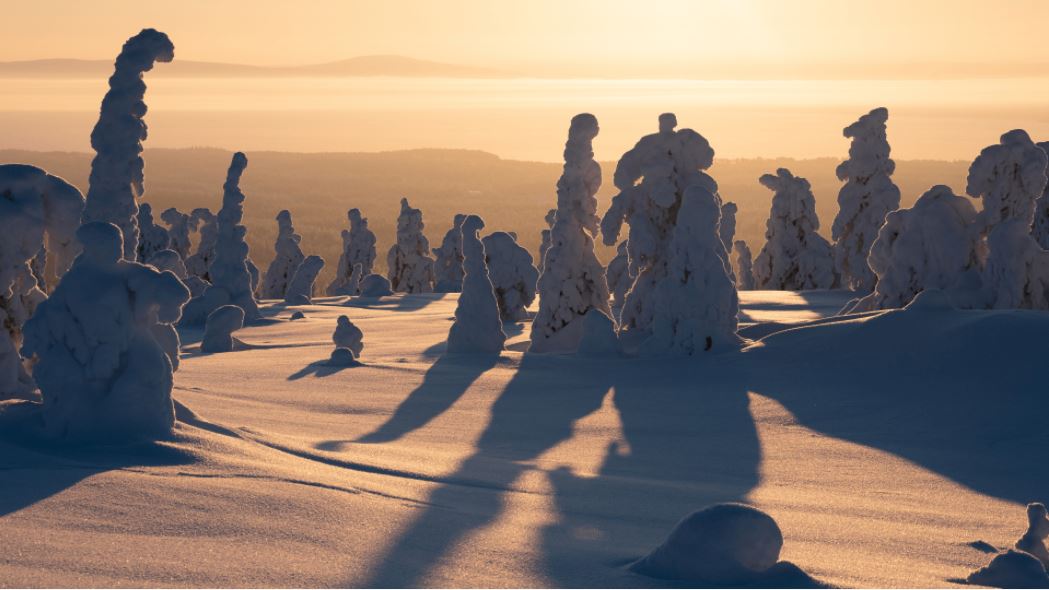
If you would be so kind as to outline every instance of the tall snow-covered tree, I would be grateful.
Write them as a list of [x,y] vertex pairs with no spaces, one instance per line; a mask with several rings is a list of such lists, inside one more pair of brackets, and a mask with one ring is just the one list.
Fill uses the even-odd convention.
[[308,305],[312,303],[312,298],[315,288],[315,280],[325,265],[325,261],[320,256],[312,255],[305,258],[296,270],[288,285],[284,299],[288,305]]
[[551,232],[556,216],[557,208],[549,209],[544,219],[548,228],[541,230],[541,240],[539,250],[539,258],[537,267],[541,274],[544,268],[546,255],[551,243]]
[[[1034,217],[1032,228],[1032,233],[1035,239],[1043,249],[1049,250],[1049,184],[1036,201]],[[1049,155],[1049,142],[1041,142],[1036,144]]]
[[754,290],[756,281],[754,277],[752,253],[747,243],[741,239],[734,242],[734,251],[736,255],[736,280],[737,290]]
[[819,222],[815,208],[815,201],[808,180],[793,176],[788,169],[779,168],[776,175],[766,174],[760,178],[761,184],[774,191],[766,233],[766,242],[755,262],[754,273],[758,289],[785,290],[828,289],[835,287],[838,281],[835,271],[833,250],[828,242],[817,233]]
[[614,317],[618,318],[619,311],[623,308],[626,295],[635,279],[630,275],[629,258],[627,250],[627,241],[625,240],[619,243],[616,256],[610,261],[606,269],[606,283],[612,297],[611,309]]
[[[368,228],[368,222],[357,208],[348,210],[347,216],[350,223],[350,229],[341,232],[343,247],[334,279],[328,286],[326,290],[327,295],[333,296],[340,295],[359,295],[359,281],[372,273],[372,268],[376,257],[375,236]],[[356,271],[359,278],[355,281],[351,279]],[[356,270],[356,265],[360,265],[360,271]]]
[[533,303],[536,296],[536,288],[540,273],[533,264],[533,260],[527,249],[518,244],[514,235],[507,232],[494,232],[482,239],[485,250],[487,268],[496,296],[501,320],[514,322],[523,320],[528,318],[526,308]]
[[563,172],[557,184],[557,211],[551,233],[550,245],[545,255],[545,265],[538,282],[541,304],[532,324],[530,350],[534,352],[575,352],[583,333],[583,318],[590,309],[595,308],[610,316],[608,287],[605,282],[604,270],[594,251],[594,238],[598,231],[597,202],[595,196],[601,184],[601,170],[593,155],[592,143],[599,131],[597,118],[590,114],[579,114],[572,118],[565,147]]
[[274,247],[275,256],[268,267],[264,276],[261,292],[262,298],[273,299],[283,299],[293,276],[305,258],[300,246],[301,236],[295,232],[290,212],[286,210],[281,210],[276,217],[278,232]]
[[736,226],[736,217],[738,210],[738,206],[733,202],[724,202],[721,207],[721,218],[719,226],[719,234],[724,245],[726,252],[731,255],[733,249]]
[[210,282],[209,270],[215,255],[215,250],[218,239],[218,218],[207,208],[195,208],[190,215],[190,222],[193,227],[199,227],[199,238],[196,252],[185,260],[188,273],[202,280]]
[[137,225],[139,229],[139,242],[137,250],[137,262],[147,262],[158,252],[168,249],[171,240],[168,231],[164,228],[154,223],[151,204],[143,202],[139,207],[137,215]]
[[184,262],[190,255],[191,244],[190,233],[197,229],[197,221],[195,218],[191,220],[190,216],[181,212],[174,206],[163,211],[160,216],[161,220],[168,225],[167,229],[170,241],[169,247],[176,252]]
[[466,214],[455,214],[453,221],[453,226],[446,232],[440,247],[431,250],[436,258],[434,267],[435,273],[435,291],[455,293],[461,290],[464,273],[463,264],[462,241],[462,225],[466,218]]
[[109,81],[109,90],[102,100],[99,118],[91,134],[91,144],[96,153],[92,163],[83,222],[102,221],[113,223],[119,227],[123,234],[124,259],[136,260],[139,234],[137,225],[138,200],[144,193],[144,171],[142,142],[147,136],[147,127],[143,118],[147,110],[144,100],[146,88],[143,78],[144,73],[151,70],[156,62],[171,62],[174,56],[174,47],[166,34],[152,29],[144,29],[125,43],[115,62],[115,70]]
[[462,290],[455,312],[455,320],[450,329],[447,344],[447,352],[452,353],[466,353],[499,354],[503,349],[506,337],[503,331],[497,302],[485,262],[485,249],[477,233],[485,226],[483,220],[475,215],[468,215],[462,226],[465,275]]
[[392,289],[396,292],[413,293],[428,293],[433,291],[434,283],[434,260],[429,257],[429,242],[423,233],[424,225],[421,210],[412,208],[406,198],[402,198],[400,214],[397,225],[397,241],[389,250],[387,256],[388,273]]
[[[656,286],[666,277],[670,241],[685,190],[694,185],[703,187],[717,198],[719,210],[721,205],[715,180],[703,171],[713,164],[714,151],[704,137],[690,129],[675,130],[678,121],[672,113],[659,116],[659,132],[644,137],[620,159],[613,177],[619,191],[601,222],[601,230],[605,244],[611,246],[617,244],[624,221],[629,225],[628,248],[631,275],[636,277],[621,312],[621,331],[651,331]],[[727,260],[723,244],[718,252],[722,260]]]
[[886,132],[888,109],[878,107],[844,129],[844,136],[852,139],[849,151],[849,158],[837,167],[837,177],[845,183],[838,195],[839,210],[832,227],[832,237],[835,242],[836,266],[843,285],[866,294],[873,290],[876,277],[867,262],[870,249],[887,214],[900,206],[900,191],[890,178],[895,169]]

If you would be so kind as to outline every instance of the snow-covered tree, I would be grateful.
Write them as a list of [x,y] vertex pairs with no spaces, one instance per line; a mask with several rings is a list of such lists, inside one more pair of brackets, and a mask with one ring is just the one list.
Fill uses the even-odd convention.
[[[614,182],[619,191],[601,222],[601,230],[605,245],[612,246],[618,242],[624,221],[629,225],[628,246],[630,273],[635,279],[621,312],[621,330],[647,332],[651,330],[654,307],[654,295],[657,285],[666,277],[669,247],[684,192],[693,185],[704,187],[720,201],[715,180],[703,172],[713,164],[714,151],[704,137],[690,129],[675,130],[677,119],[672,113],[665,113],[659,117],[659,132],[644,137],[620,159],[614,175]],[[726,256],[723,244],[718,253],[724,261]]]
[[202,353],[216,353],[233,352],[235,344],[235,340],[232,334],[243,327],[245,315],[242,309],[234,305],[224,305],[211,312],[206,319],[205,328],[200,349]]
[[46,243],[54,260],[57,273],[61,275],[67,270],[77,249],[75,235],[84,205],[84,198],[80,191],[62,179],[32,165],[0,165],[0,399],[13,396],[24,396],[32,390],[32,382],[17,351],[21,344],[23,325],[46,296],[40,283],[41,272],[34,272],[32,264],[40,259]]
[[407,198],[402,198],[400,212],[397,225],[397,242],[388,250],[387,263],[390,283],[394,292],[415,293],[428,293],[433,291],[434,281],[434,260],[428,256],[430,251],[428,241],[423,233],[424,225],[421,210],[410,207]]
[[[1049,250],[1049,183],[1046,188],[1036,201],[1034,219],[1032,227],[1032,233],[1035,239],[1043,249]],[[1049,142],[1041,142],[1036,144],[1049,155]]]
[[364,348],[363,341],[363,332],[345,315],[340,315],[337,319],[337,325],[332,337],[334,343],[337,348],[346,348],[351,350],[354,354],[354,359],[359,358]]
[[979,269],[978,248],[979,235],[972,228],[978,214],[969,199],[955,195],[948,186],[939,185],[933,187],[921,196],[912,208],[899,210],[889,213],[871,249],[868,263],[877,276],[875,291],[846,307],[846,312],[854,312],[904,307],[919,293],[927,289],[949,290],[955,288],[964,274]]
[[1036,204],[1046,188],[1047,153],[1032,142],[1025,130],[1012,130],[1003,135],[1000,143],[984,149],[970,167],[967,182],[967,194],[982,199],[983,209],[978,215],[976,227],[986,238],[986,259],[982,273],[984,291],[981,306],[997,308],[1020,308],[1049,309],[1049,254],[1041,248],[1032,233]]
[[611,308],[615,317],[617,317],[624,304],[626,295],[632,285],[634,278],[630,275],[629,258],[627,241],[625,240],[619,243],[616,256],[610,261],[606,269],[606,283],[612,297]]
[[202,295],[191,300],[184,311],[183,323],[194,325],[203,324],[210,313],[219,307],[230,304],[240,307],[244,312],[246,321],[252,321],[261,317],[254,295],[251,274],[247,266],[249,247],[245,240],[246,228],[242,224],[244,195],[239,186],[241,176],[248,163],[246,156],[238,151],[233,156],[224,186],[223,203],[217,217],[217,239],[214,258],[208,273],[212,282]]
[[447,352],[452,353],[472,353],[497,354],[502,351],[506,337],[502,330],[498,304],[485,262],[485,249],[477,233],[485,226],[483,220],[475,215],[468,215],[462,226],[464,262],[465,272],[462,291],[455,312],[455,320],[450,329],[447,344]]
[[305,257],[300,247],[301,236],[295,232],[292,222],[291,213],[287,210],[281,210],[276,217],[278,232],[274,247],[275,256],[266,271],[261,290],[261,297],[268,299],[284,299],[289,284],[296,271],[302,263]]
[[170,271],[184,282],[187,277],[187,272],[184,264],[181,258],[175,250],[169,249],[163,249],[153,254],[146,263],[154,267],[160,271]]
[[121,258],[125,252],[119,228],[106,222],[88,222],[75,233],[84,250],[62,278],[50,298],[41,303],[33,317],[25,324],[22,354],[34,360],[34,376],[43,399],[42,415],[46,434],[64,440],[157,438],[170,435],[174,424],[174,410],[171,396],[173,367],[177,364],[178,336],[173,326],[190,294],[174,274]]
[[563,172],[557,184],[557,210],[548,249],[545,254],[545,267],[539,279],[540,306],[532,325],[530,350],[534,352],[573,352],[577,350],[582,333],[582,319],[590,309],[595,308],[610,316],[608,287],[605,282],[604,270],[594,251],[594,238],[598,231],[597,202],[595,196],[601,184],[601,170],[593,155],[592,143],[599,131],[597,118],[590,114],[579,114],[572,118],[565,147]]
[[109,89],[102,101],[99,118],[91,134],[91,146],[97,153],[92,163],[83,222],[102,221],[113,223],[121,229],[124,237],[124,257],[129,260],[136,260],[139,237],[137,222],[138,200],[144,194],[144,166],[142,156],[142,142],[147,136],[147,127],[143,119],[147,110],[144,100],[146,86],[143,80],[144,72],[150,71],[156,62],[171,62],[174,56],[174,47],[166,34],[152,29],[144,29],[125,43],[115,62],[115,70],[109,81]]
[[160,218],[164,223],[168,225],[167,229],[170,241],[169,247],[178,253],[184,262],[190,255],[191,242],[190,233],[197,229],[197,219],[191,220],[190,216],[181,212],[176,207],[172,207],[165,210],[161,213]]
[[288,285],[284,299],[285,303],[292,305],[308,305],[312,303],[312,298],[315,288],[315,280],[325,265],[325,261],[320,256],[311,255],[306,257],[296,270]]
[[870,249],[887,214],[900,206],[900,191],[891,179],[896,164],[890,157],[890,147],[886,136],[887,109],[878,107],[844,129],[844,136],[852,140],[849,151],[849,158],[837,167],[837,177],[845,183],[838,195],[839,211],[832,225],[832,237],[835,242],[836,267],[843,285],[863,293],[872,292],[876,278],[867,261]]
[[694,184],[687,189],[683,198],[670,244],[666,276],[656,288],[654,295],[654,311],[651,335],[642,343],[641,352],[646,355],[691,355],[739,346],[741,340],[737,334],[739,306],[734,280],[727,271],[723,245],[718,231],[721,207],[717,196],[702,184]]
[[[368,275],[372,274],[372,269],[376,256],[375,244],[376,240],[374,233],[369,230],[367,219],[362,217],[358,209],[354,208],[349,210],[347,215],[350,223],[350,229],[342,231],[343,252],[340,257],[335,277],[326,290],[327,295],[357,295],[359,291],[359,280]],[[356,264],[361,266],[356,283],[350,279],[356,271]]]
[[462,281],[464,276],[462,246],[462,225],[466,218],[466,214],[455,214],[453,221],[453,225],[444,236],[441,246],[432,250],[436,258],[434,267],[435,277],[435,291],[455,293],[461,291]]
[[828,242],[817,233],[819,222],[815,208],[815,200],[808,181],[801,177],[794,177],[788,169],[779,168],[776,175],[766,174],[760,178],[760,183],[774,192],[766,233],[766,243],[757,257],[754,268],[755,283],[759,289],[786,290],[828,289],[837,286],[838,280],[835,270],[833,250]]
[[149,203],[141,203],[137,215],[137,225],[139,229],[139,241],[137,249],[137,262],[148,262],[154,254],[162,250],[168,249],[171,240],[168,231],[164,228],[155,224],[153,218],[151,206]]
[[518,244],[514,236],[507,232],[494,232],[483,239],[489,276],[497,299],[501,320],[513,322],[527,319],[526,308],[533,303],[536,295],[536,287],[540,272],[533,266],[533,259],[526,249]]
[[195,208],[190,215],[190,221],[191,227],[199,227],[199,239],[196,252],[185,260],[188,273],[206,281],[210,281],[209,269],[215,256],[215,250],[218,240],[218,218],[208,208]]
[[379,297],[392,295],[393,292],[389,280],[385,277],[381,275],[372,273],[366,276],[360,281],[359,294],[362,297]]
[[541,230],[541,241],[539,249],[539,258],[537,267],[541,274],[545,265],[545,257],[551,243],[551,231],[556,218],[557,208],[548,210],[545,219],[548,228]]
[[724,202],[721,207],[721,219],[719,227],[719,235],[727,253],[731,255],[733,249],[736,226],[736,217],[738,210],[738,206],[733,202]]
[[754,276],[752,254],[750,249],[746,242],[738,239],[734,244],[734,251],[736,254],[736,278],[737,290],[751,290],[755,289],[755,280]]

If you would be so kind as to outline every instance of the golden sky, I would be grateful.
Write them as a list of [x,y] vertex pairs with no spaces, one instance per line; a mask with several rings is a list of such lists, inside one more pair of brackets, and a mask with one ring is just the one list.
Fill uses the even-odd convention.
[[499,0],[368,1],[346,0],[215,0],[145,1],[5,0],[3,10],[6,19],[0,61],[74,56],[87,59],[112,59],[122,40],[147,25],[169,33],[181,59],[269,65],[289,65],[330,61],[361,55],[390,54],[544,74],[703,77],[703,73],[752,65],[798,73],[821,64],[836,64],[832,77],[849,68],[887,68],[905,79],[947,63],[963,76],[999,67],[1014,72],[1045,65],[1044,27],[1049,20],[1049,2],[1040,1],[814,0],[805,1],[769,0],[533,0],[514,2]]

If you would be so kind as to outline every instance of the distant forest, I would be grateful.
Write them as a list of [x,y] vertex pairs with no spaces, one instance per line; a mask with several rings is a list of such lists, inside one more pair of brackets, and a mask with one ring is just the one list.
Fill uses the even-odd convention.
[[[317,285],[327,285],[341,252],[341,230],[348,227],[346,211],[354,206],[362,210],[378,239],[378,272],[385,272],[385,253],[394,240],[400,197],[408,197],[412,205],[422,209],[431,247],[438,247],[456,212],[477,213],[486,220],[486,231],[516,231],[520,242],[536,256],[547,210],[556,206],[556,183],[561,171],[561,164],[504,160],[486,152],[461,150],[412,150],[375,153],[322,153],[248,152],[249,164],[241,185],[246,195],[245,218],[252,258],[263,270],[272,258],[276,227],[275,216],[282,208],[290,210],[305,253],[320,255],[328,262]],[[836,199],[840,183],[835,176],[836,158],[811,159],[719,159],[708,172],[719,182],[721,198],[739,204],[736,239],[746,240],[756,256],[762,245],[772,193],[757,182],[758,176],[782,166],[812,182],[823,234],[830,238],[830,228],[838,208]],[[232,152],[200,147],[196,149],[154,149],[146,151],[146,201],[152,203],[157,224],[160,211],[172,206],[184,211],[197,207],[219,208],[223,182]],[[964,190],[968,161],[898,161],[894,179],[902,191],[902,206],[909,207],[925,190],[936,184],[947,184],[959,195]],[[86,192],[92,153],[0,150],[0,161],[34,164],[68,180]],[[601,214],[616,191],[611,181],[616,162],[602,162],[604,182],[598,195]],[[599,255],[606,264],[615,249],[599,246]]]

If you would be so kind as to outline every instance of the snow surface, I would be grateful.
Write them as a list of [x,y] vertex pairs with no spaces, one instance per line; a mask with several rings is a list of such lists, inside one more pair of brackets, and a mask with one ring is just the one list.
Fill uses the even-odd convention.
[[[668,582],[631,573],[626,566],[653,550],[685,515],[719,502],[748,502],[776,519],[784,539],[780,557],[821,581],[844,587],[950,587],[991,559],[970,544],[977,540],[1008,548],[1026,531],[1025,503],[1043,500],[1049,477],[1044,455],[1049,415],[1040,373],[1049,313],[1021,310],[895,310],[839,318],[829,317],[855,295],[847,291],[741,292],[741,330],[775,331],[745,350],[681,360],[526,354],[527,324],[508,325],[507,349],[497,358],[441,355],[458,296],[440,293],[353,300],[353,320],[368,336],[368,364],[348,369],[328,365],[337,317],[348,313],[344,298],[316,299],[302,321],[286,322],[290,310],[269,302],[262,310],[275,321],[246,326],[236,335],[252,347],[236,354],[186,355],[173,379],[178,420],[172,439],[158,443],[78,449],[39,445],[20,427],[24,404],[0,403],[0,544],[0,578],[9,586],[219,586],[666,587]],[[190,351],[200,337],[200,328],[185,328],[182,335]]]

